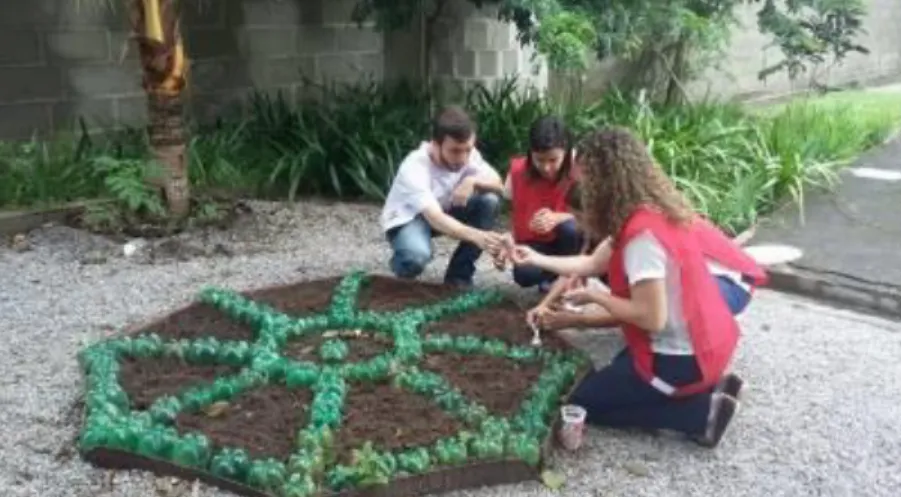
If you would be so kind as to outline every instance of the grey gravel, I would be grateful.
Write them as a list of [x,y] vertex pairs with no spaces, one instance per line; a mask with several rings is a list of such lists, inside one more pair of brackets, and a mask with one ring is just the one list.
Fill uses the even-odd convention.
[[[120,244],[63,227],[47,227],[28,234],[27,251],[0,248],[0,479],[1,495],[53,497],[192,495],[192,485],[135,472],[105,472],[86,465],[71,450],[79,412],[76,402],[83,386],[74,355],[83,344],[187,302],[204,284],[249,288],[343,273],[354,267],[385,273],[388,251],[376,224],[378,209],[372,206],[305,203],[292,206],[253,202],[254,213],[228,232],[212,231],[149,242],[139,253],[125,258]],[[749,382],[742,410],[719,450],[701,449],[674,437],[589,429],[585,446],[575,454],[558,454],[551,463],[568,478],[563,491],[554,492],[532,483],[453,493],[448,497],[563,496],[784,496],[901,496],[901,325],[762,291],[743,321],[745,337],[735,367]],[[621,343],[614,333],[596,333],[577,340],[600,362],[606,361]],[[424,278],[438,280],[452,245],[439,239],[437,259]],[[480,284],[507,284],[508,277],[482,262],[479,275]],[[201,485],[196,493],[201,497],[230,495]]]

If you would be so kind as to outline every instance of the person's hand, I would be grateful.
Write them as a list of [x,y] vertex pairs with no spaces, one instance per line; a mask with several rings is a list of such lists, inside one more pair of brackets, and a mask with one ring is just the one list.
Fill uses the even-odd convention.
[[503,234],[490,231],[480,231],[473,241],[474,244],[484,251],[492,255],[502,252],[505,238]]
[[591,290],[585,287],[581,287],[575,289],[569,290],[563,294],[564,301],[577,306],[592,303],[597,303],[599,299],[597,291]]
[[503,271],[506,269],[508,257],[508,252],[502,248],[495,253],[491,254],[493,259],[493,263],[495,267],[498,271]]
[[578,314],[568,311],[550,310],[550,309],[540,315],[539,320],[540,325],[543,330],[552,331],[578,326]]
[[544,305],[540,304],[527,311],[526,316],[526,321],[529,326],[536,326],[541,327],[541,323],[542,317],[545,313],[551,312],[549,308]]
[[535,265],[535,263],[540,256],[534,249],[524,245],[516,245],[510,253],[510,258],[514,264],[527,266],[531,265]]
[[537,233],[542,234],[550,233],[552,231],[560,224],[562,218],[559,213],[556,213],[547,208],[543,208],[535,213],[530,222],[530,228]]
[[468,177],[463,179],[453,191],[451,200],[453,206],[462,207],[466,206],[469,199],[474,194],[475,184],[475,177]]
[[563,293],[567,292],[585,287],[586,285],[586,278],[581,276],[573,275],[568,276],[561,276],[563,279]]
[[512,257],[512,252],[515,246],[515,243],[511,234],[508,233],[503,235],[500,246],[496,248],[496,252],[492,254],[494,261],[495,268],[501,271],[505,270],[508,262]]

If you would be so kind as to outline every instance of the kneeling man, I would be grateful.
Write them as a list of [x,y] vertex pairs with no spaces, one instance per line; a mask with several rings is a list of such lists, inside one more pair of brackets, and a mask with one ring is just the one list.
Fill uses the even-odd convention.
[[475,147],[476,127],[465,111],[454,106],[443,110],[433,121],[431,139],[407,155],[399,167],[385,202],[381,216],[381,224],[393,253],[389,264],[395,276],[411,279],[418,278],[432,258],[431,237],[443,234],[460,241],[450,260],[444,276],[444,283],[468,287],[472,285],[476,262],[484,250],[494,255],[501,248],[503,241],[502,235],[493,231],[495,225],[503,183],[497,171],[485,161]]

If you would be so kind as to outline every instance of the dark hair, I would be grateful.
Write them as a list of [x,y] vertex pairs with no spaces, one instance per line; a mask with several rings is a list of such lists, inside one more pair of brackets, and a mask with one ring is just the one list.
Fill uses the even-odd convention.
[[443,109],[434,119],[432,125],[432,140],[438,143],[442,143],[445,139],[449,137],[456,141],[468,141],[476,132],[476,126],[465,110],[458,106],[450,106]]
[[572,167],[572,141],[571,136],[564,122],[555,116],[547,115],[536,120],[531,126],[529,134],[529,151],[527,155],[528,173],[531,178],[540,178],[540,172],[533,162],[531,152],[543,152],[560,147],[565,153],[564,161],[554,182],[558,182],[568,176]]

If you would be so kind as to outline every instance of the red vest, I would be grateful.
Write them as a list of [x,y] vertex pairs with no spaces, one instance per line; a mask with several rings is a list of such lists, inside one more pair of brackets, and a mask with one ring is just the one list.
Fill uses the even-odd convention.
[[554,233],[541,234],[533,232],[529,226],[532,218],[537,211],[547,208],[555,212],[568,212],[567,195],[572,183],[572,178],[565,178],[557,184],[542,177],[533,177],[528,171],[528,162],[524,156],[512,158],[509,170],[512,195],[512,228],[514,240],[518,243],[531,242],[551,242],[555,237]]
[[675,396],[691,395],[708,389],[719,381],[730,362],[738,341],[739,326],[720,293],[717,285],[706,264],[708,258],[741,273],[752,282],[752,288],[766,283],[766,273],[730,239],[707,220],[699,217],[690,226],[678,226],[671,223],[658,211],[643,207],[636,210],[628,219],[616,239],[610,261],[608,273],[611,291],[616,296],[629,299],[630,291],[623,260],[624,249],[630,240],[648,229],[659,242],[669,257],[680,269],[682,297],[682,310],[702,377],[698,382],[678,388],[668,385],[654,375],[651,335],[633,325],[623,324],[622,329],[636,369],[640,376],[663,392]]

